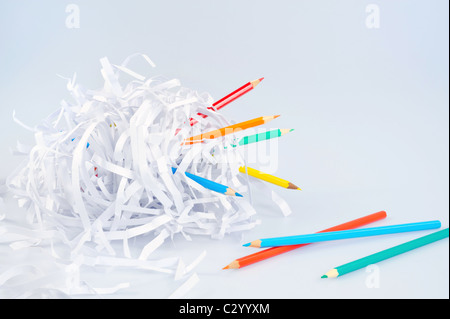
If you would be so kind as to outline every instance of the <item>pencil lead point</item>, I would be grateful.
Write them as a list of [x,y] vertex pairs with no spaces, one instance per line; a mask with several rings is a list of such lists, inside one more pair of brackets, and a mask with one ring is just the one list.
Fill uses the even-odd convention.
[[276,115],[275,114],[274,119],[280,117],[282,115]]
[[294,184],[290,182],[289,181],[287,188],[289,189],[300,190],[300,188]]
[[328,276],[327,275],[323,275],[323,276],[320,277],[322,278],[328,278]]
[[260,78],[256,80],[250,81],[250,82],[252,85],[254,89],[258,84],[259,86],[259,83],[265,78],[263,77],[261,78]]
[[249,247],[251,244],[251,243],[247,243],[242,245],[245,247]]
[[226,266],[221,269],[225,270],[223,269],[229,269],[229,265]]
[[234,190],[230,188],[227,188],[227,191],[223,194],[231,196],[243,197],[243,196]]

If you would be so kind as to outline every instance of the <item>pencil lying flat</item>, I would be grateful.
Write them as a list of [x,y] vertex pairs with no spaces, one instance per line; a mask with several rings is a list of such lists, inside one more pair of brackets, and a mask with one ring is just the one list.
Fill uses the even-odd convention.
[[440,221],[435,221],[429,221],[414,223],[394,225],[360,229],[321,233],[310,234],[294,236],[280,237],[260,239],[253,241],[250,243],[244,244],[244,246],[257,247],[269,247],[291,245],[318,242],[324,241],[345,239],[363,237],[380,235],[423,230],[441,228],[441,224]]
[[320,278],[335,278],[356,270],[363,268],[369,265],[377,263],[386,259],[394,257],[398,255],[412,250],[437,241],[449,237],[449,228],[447,228],[433,233],[413,240],[393,247],[348,263],[332,269]]
[[[196,175],[186,172],[185,171],[185,175],[191,179],[198,183],[204,187],[213,191],[223,194],[233,196],[243,197],[243,196],[232,189],[224,185],[215,182]],[[172,168],[172,173],[173,171],[174,175],[177,170],[176,168]]]
[[284,188],[292,189],[301,190],[299,187],[292,183],[288,181],[278,177],[268,174],[247,166],[241,166],[243,167],[239,167],[239,172],[257,178]]
[[[250,255],[239,258],[235,260],[222,269],[235,269],[244,267],[258,262],[293,250],[310,244],[301,244],[297,245],[283,246],[273,247],[259,251]],[[367,224],[375,222],[382,219],[386,218],[387,215],[385,211],[381,211],[376,213],[365,216],[342,224],[320,231],[321,232],[337,231],[341,230],[352,229],[363,226]]]

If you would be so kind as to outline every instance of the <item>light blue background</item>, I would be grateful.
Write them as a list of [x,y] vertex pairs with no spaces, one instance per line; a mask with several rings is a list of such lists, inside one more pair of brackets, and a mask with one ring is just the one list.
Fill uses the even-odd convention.
[[[279,142],[278,176],[287,178],[301,187],[303,192],[286,191],[273,187],[290,205],[294,213],[286,218],[263,207],[259,211],[263,224],[245,235],[242,242],[273,235],[309,233],[381,210],[387,210],[389,219],[377,225],[440,219],[444,227],[448,227],[449,199],[449,41],[449,2],[444,0],[422,1],[413,0],[279,1],[138,1],[84,0],[62,1],[1,0],[0,5],[0,126],[2,130],[0,178],[4,178],[16,165],[16,160],[8,151],[17,141],[32,143],[32,135],[11,121],[13,109],[24,123],[33,126],[57,108],[62,99],[69,99],[64,80],[56,75],[71,77],[76,71],[78,82],[91,89],[102,85],[99,59],[106,56],[114,63],[120,63],[129,55],[139,51],[146,54],[158,65],[154,71],[144,64],[135,64],[135,70],[179,78],[184,86],[208,92],[215,98],[220,98],[248,81],[264,76],[265,80],[252,92],[222,110],[237,122],[263,115],[282,114],[271,127],[296,128]],[[320,276],[330,268],[418,236],[414,233],[396,236],[323,244],[305,249],[303,253],[291,253],[239,271],[215,272],[234,259],[247,254],[248,250],[240,247],[241,240],[231,237],[219,242],[201,239],[192,243],[180,242],[177,249],[199,252],[199,243],[208,250],[208,258],[201,266],[200,283],[188,296],[195,298],[223,297],[288,298],[449,298],[449,277],[448,240],[381,264],[381,287],[369,289],[365,284],[367,273],[352,274],[335,281],[320,280]],[[67,5],[73,3],[80,7],[80,29],[68,29],[65,24]],[[366,27],[366,6],[372,3],[379,6],[381,28],[372,30]],[[135,287],[130,297],[160,297],[145,287]],[[237,288],[233,283],[246,283]]]

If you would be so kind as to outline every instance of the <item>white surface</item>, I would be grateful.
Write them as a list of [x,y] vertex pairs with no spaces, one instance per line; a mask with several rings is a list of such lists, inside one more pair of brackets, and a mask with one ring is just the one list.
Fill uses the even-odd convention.
[[[206,249],[207,257],[196,269],[201,281],[189,294],[188,298],[449,298],[449,271],[448,240],[438,242],[379,264],[379,288],[369,288],[366,282],[370,275],[361,269],[336,280],[324,280],[319,277],[331,268],[417,237],[418,233],[315,244],[237,271],[220,269],[234,259],[255,251],[240,245],[256,238],[315,232],[381,210],[387,210],[388,218],[375,225],[384,225],[438,219],[448,228],[449,190],[448,1],[292,1],[280,4],[269,1],[151,1],[71,1],[80,7],[80,29],[68,29],[65,25],[67,3],[59,1],[23,1],[3,0],[0,5],[0,123],[2,128],[0,177],[4,178],[18,163],[8,151],[17,141],[32,143],[32,136],[12,122],[12,110],[24,122],[32,126],[58,107],[60,100],[68,98],[64,82],[56,74],[69,77],[76,71],[78,82],[89,88],[96,88],[101,82],[99,59],[105,55],[114,63],[119,63],[131,53],[144,52],[157,64],[156,73],[180,79],[184,86],[208,92],[218,99],[248,81],[264,76],[265,80],[253,91],[226,107],[222,111],[235,120],[241,121],[263,115],[282,114],[271,127],[296,128],[279,142],[276,175],[289,179],[302,188],[302,192],[274,188],[291,206],[293,214],[286,218],[255,196],[255,204],[263,224],[242,236],[229,236],[221,241],[198,237],[188,243],[181,238],[163,247],[168,254],[183,254],[189,262]],[[132,285],[111,298],[164,298],[181,284],[159,274],[98,269],[84,274],[86,279],[109,286],[128,280]],[[366,27],[366,5],[376,3],[380,7],[381,28],[372,30]],[[8,257],[8,247],[0,245],[2,267],[14,264],[15,260]],[[8,202],[8,215],[23,213]]]

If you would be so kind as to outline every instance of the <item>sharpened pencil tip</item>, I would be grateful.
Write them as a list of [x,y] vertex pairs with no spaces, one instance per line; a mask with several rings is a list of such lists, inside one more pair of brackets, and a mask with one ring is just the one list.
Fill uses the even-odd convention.
[[251,244],[251,243],[247,243],[242,245],[245,247],[249,247]]
[[263,77],[261,78],[260,78],[256,80],[254,80],[249,83],[251,83],[253,88],[255,88],[258,84],[259,86],[259,83],[265,78]]
[[328,276],[327,275],[323,275],[323,276],[320,277],[322,278],[328,278]]
[[223,194],[231,196],[243,197],[242,195],[230,188],[227,188],[226,192]]
[[294,184],[290,182],[289,181],[287,188],[290,189],[297,190],[301,190],[299,187]]
[[280,117],[282,115],[275,115],[273,118],[275,119],[276,118]]
[[240,264],[238,260],[234,260],[234,261],[230,263],[230,264],[223,268],[224,269],[238,269],[240,268]]

